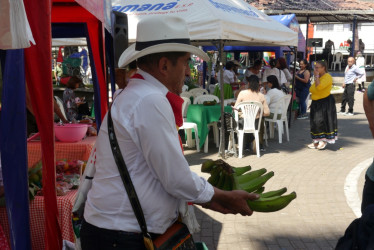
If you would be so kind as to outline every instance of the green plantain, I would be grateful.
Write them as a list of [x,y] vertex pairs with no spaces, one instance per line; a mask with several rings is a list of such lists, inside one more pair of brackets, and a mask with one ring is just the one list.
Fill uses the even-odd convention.
[[240,184],[246,183],[266,173],[268,171],[264,168],[262,168],[257,170],[251,171],[242,175],[238,176],[235,177],[237,183]]
[[225,179],[224,184],[222,189],[227,191],[231,191],[233,188],[233,181],[234,183],[233,175],[228,173],[222,172],[225,173]]
[[262,198],[268,198],[276,196],[279,196],[287,192],[287,188],[285,187],[283,188],[278,190],[266,192],[267,193],[263,193],[259,196]]
[[296,198],[296,194],[297,193],[293,192],[289,194],[282,196],[276,196],[268,198],[260,198],[256,200],[248,200],[247,203],[250,208],[254,211],[259,212],[274,212],[282,209],[286,207],[292,200]]
[[223,188],[225,182],[226,174],[224,174],[224,171],[221,171],[218,183],[216,184],[218,185],[214,186],[220,189],[224,189]]
[[240,184],[236,183],[235,184],[236,188],[244,190],[248,192],[252,192],[262,187],[270,178],[274,176],[274,172],[272,171],[268,173],[252,180],[248,182]]
[[266,187],[262,187],[258,189],[253,192],[254,193],[258,194],[262,194],[264,192],[265,188]]
[[201,172],[208,173],[210,173],[213,169],[216,164],[215,161],[211,160],[207,160],[203,162],[201,168]]
[[217,167],[212,170],[211,175],[208,179],[207,181],[212,185],[215,186],[218,184],[220,178],[221,170],[219,167]]
[[232,167],[233,170],[235,175],[237,176],[241,176],[242,175],[248,171],[252,170],[251,169],[251,167],[249,164],[248,166],[240,167]]

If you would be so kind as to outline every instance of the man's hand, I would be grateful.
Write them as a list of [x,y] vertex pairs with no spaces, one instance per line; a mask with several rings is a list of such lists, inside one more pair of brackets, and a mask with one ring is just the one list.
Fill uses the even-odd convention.
[[342,88],[345,88],[346,84],[344,82],[342,85]]
[[370,130],[371,130],[372,135],[374,138],[374,100],[369,100],[367,93],[369,92],[366,92],[368,91],[364,92],[363,101],[363,105],[364,109],[369,125]]
[[259,198],[259,194],[249,193],[242,190],[224,191],[217,188],[214,188],[215,193],[211,201],[207,203],[201,205],[206,208],[225,214],[240,214],[244,216],[250,216],[253,212],[248,205],[246,201],[249,200],[254,200]]

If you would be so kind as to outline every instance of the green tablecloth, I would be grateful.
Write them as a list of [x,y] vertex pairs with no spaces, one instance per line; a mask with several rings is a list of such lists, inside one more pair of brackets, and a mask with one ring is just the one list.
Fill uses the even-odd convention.
[[[224,84],[224,99],[230,99],[234,97],[231,85],[229,84]],[[220,89],[218,85],[217,85],[214,91],[214,95],[218,97],[219,98],[221,98],[220,93]]]
[[[218,121],[221,116],[221,108],[220,104],[219,104],[212,106],[205,106],[202,104],[198,104],[194,105],[189,105],[187,113],[187,121],[190,122],[196,123],[198,128],[198,134],[200,141],[200,148],[203,148],[207,134],[209,133],[208,124],[209,123],[213,122]],[[225,112],[232,112],[232,110],[231,106],[225,106],[224,109]]]

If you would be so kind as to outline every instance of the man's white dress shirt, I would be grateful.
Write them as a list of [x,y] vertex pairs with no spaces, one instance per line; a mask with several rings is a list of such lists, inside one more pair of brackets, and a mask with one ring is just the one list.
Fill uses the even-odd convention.
[[[205,180],[190,170],[189,165],[182,153],[172,108],[166,96],[168,89],[156,79],[140,69],[138,73],[145,79],[131,79],[125,90],[117,95],[111,108],[111,112],[117,139],[123,156],[142,207],[149,232],[161,234],[178,218],[178,203],[182,200],[198,203],[204,203],[210,201],[214,193],[213,187]],[[107,116],[104,117],[96,143],[96,172],[94,176],[92,187],[88,194],[85,208],[84,217],[87,222],[101,228],[131,232],[141,232],[114,160],[109,142],[107,126]]]

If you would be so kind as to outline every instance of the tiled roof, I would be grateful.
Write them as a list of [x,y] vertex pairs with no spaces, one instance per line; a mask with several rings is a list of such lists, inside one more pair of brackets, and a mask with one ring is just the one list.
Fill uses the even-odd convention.
[[312,10],[310,11],[323,10],[327,11],[330,10],[369,10],[374,9],[374,5],[373,1],[365,0],[367,1],[361,0],[245,0],[249,3],[258,9],[263,10],[286,10],[284,9],[293,10]]

